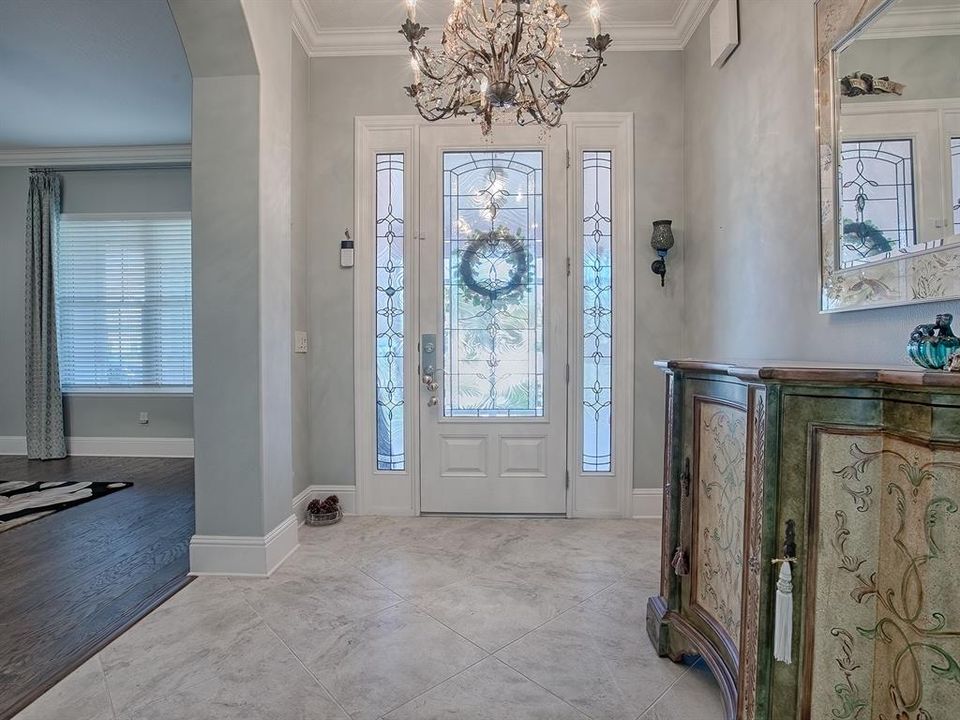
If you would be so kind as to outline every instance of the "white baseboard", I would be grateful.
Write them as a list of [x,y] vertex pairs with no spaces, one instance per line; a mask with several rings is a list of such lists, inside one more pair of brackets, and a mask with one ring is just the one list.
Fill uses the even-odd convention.
[[190,542],[190,576],[215,575],[269,577],[298,547],[298,523],[295,515],[291,515],[265,536],[224,536],[194,535]]
[[[130,437],[67,437],[66,441],[68,454],[74,456],[150,457],[165,457],[194,458],[194,438]],[[24,436],[0,436],[0,455],[26,455],[26,441]]]
[[354,485],[311,485],[293,498],[293,511],[299,523],[303,522],[307,504],[313,499],[318,498],[323,499],[330,495],[338,495],[343,513],[352,514],[356,513],[356,490]]
[[86,437],[67,437],[68,454],[78,456],[154,457],[165,457],[194,458],[194,438],[178,438]]
[[26,441],[24,436],[0,436],[0,455],[26,455]]
[[632,492],[632,510],[631,515],[634,518],[653,519],[661,519],[662,513],[663,492],[661,488],[634,488]]

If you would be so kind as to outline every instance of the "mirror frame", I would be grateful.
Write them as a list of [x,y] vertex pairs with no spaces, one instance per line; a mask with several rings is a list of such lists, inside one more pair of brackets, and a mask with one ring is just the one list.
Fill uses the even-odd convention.
[[838,242],[836,214],[839,198],[835,158],[839,157],[838,116],[840,108],[838,86],[835,76],[838,52],[894,0],[816,0],[816,33],[818,136],[820,182],[820,303],[822,313],[828,313],[940,301],[960,298],[960,241],[940,245],[936,241],[914,251],[844,269],[839,269],[836,255]]

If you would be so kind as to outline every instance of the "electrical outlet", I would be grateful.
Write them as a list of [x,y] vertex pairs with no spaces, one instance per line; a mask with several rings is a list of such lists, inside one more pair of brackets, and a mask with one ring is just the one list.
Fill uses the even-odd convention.
[[149,422],[149,417],[148,412],[140,412],[139,417],[139,423],[142,424],[148,424]]
[[308,352],[308,337],[306,331],[295,331],[294,352],[300,354]]

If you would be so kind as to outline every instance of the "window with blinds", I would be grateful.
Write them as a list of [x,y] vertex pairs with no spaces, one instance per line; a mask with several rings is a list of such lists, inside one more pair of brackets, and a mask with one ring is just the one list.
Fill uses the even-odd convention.
[[179,388],[192,386],[191,239],[190,214],[88,215],[62,215],[56,245],[55,286],[61,384],[65,388],[132,387]]

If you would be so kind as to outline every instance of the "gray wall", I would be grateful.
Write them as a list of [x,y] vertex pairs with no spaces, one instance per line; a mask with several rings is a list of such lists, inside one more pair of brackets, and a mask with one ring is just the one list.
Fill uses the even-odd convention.
[[844,75],[859,71],[879,76],[888,76],[893,80],[906,85],[902,96],[892,95],[868,95],[855,98],[845,98],[844,102],[869,102],[960,97],[960,64],[957,59],[960,54],[960,34],[927,37],[877,39],[858,39],[840,54],[840,74]]
[[289,3],[265,3],[248,0],[170,0],[193,76],[193,267],[196,517],[198,535],[264,536],[291,514],[292,483],[291,288],[291,9]]
[[910,329],[943,310],[960,314],[960,303],[954,302],[826,315],[818,313],[818,170],[814,128],[814,8],[811,0],[740,0],[741,45],[719,71],[709,65],[709,23],[703,22],[684,51],[685,289],[684,354],[696,357],[818,360],[888,364],[905,364],[904,347]]
[[[309,60],[298,40],[292,42],[292,83],[291,182],[291,251],[292,321],[294,330],[307,330],[307,227],[307,192],[308,136],[307,125],[309,90]],[[312,483],[309,468],[309,416],[307,372],[309,354],[292,354],[292,397],[293,493],[298,494]]]
[[28,170],[24,168],[0,168],[0,436],[23,436],[25,432],[24,360],[24,287],[25,265],[25,219]]
[[[409,82],[409,65],[399,57],[358,57],[354,58],[315,58],[310,61],[310,108],[308,130],[310,139],[307,268],[311,349],[308,361],[310,457],[311,482],[321,484],[350,484],[354,480],[353,271],[340,269],[338,244],[345,228],[354,225],[354,117],[358,115],[412,114],[413,108],[401,88]],[[661,483],[662,447],[663,378],[652,365],[654,359],[679,354],[682,310],[682,247],[671,253],[667,287],[663,290],[648,267],[654,256],[648,245],[652,219],[674,218],[678,246],[682,246],[682,65],[681,52],[611,53],[609,64],[592,88],[573,93],[569,111],[633,111],[636,115],[636,273],[637,341],[636,352],[635,485],[645,488]]]
[[[0,436],[23,436],[24,430],[24,223],[28,168],[0,168]],[[147,395],[101,396],[72,395],[65,398],[66,435],[78,437],[193,437],[192,397]],[[159,169],[139,171],[64,172],[63,212],[132,212],[191,211],[190,171],[185,169]],[[140,411],[149,412],[150,424],[139,425]]]
[[292,248],[291,244],[292,160],[292,43],[296,41],[291,29],[292,7],[288,2],[265,3],[260,0],[241,0],[259,68],[259,175],[260,385],[262,466],[264,497],[264,533],[290,517],[293,492],[292,431],[293,414],[292,401]]

